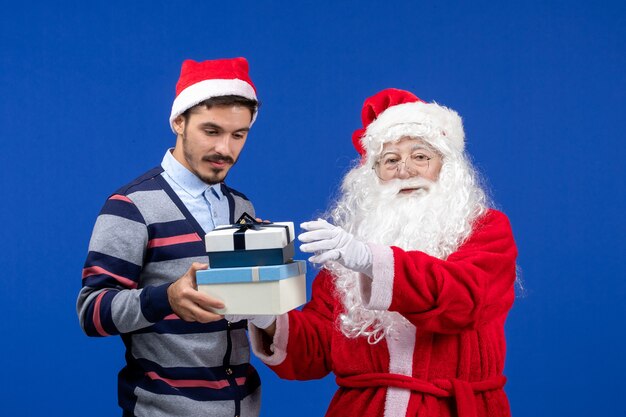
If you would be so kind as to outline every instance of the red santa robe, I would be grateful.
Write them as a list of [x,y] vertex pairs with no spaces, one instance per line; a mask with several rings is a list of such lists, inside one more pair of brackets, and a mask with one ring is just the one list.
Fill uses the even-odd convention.
[[[301,380],[322,378],[330,372],[334,372],[339,388],[328,407],[327,416],[453,416],[466,417],[489,416],[510,416],[510,409],[503,387],[506,379],[503,375],[505,352],[504,322],[513,302],[517,251],[508,219],[499,211],[489,210],[475,225],[472,235],[458,250],[442,260],[418,251],[405,251],[396,247],[371,246],[373,254],[373,275],[370,286],[365,285],[362,294],[365,308],[398,312],[411,323],[398,326],[398,332],[373,345],[369,344],[366,337],[348,338],[339,329],[338,316],[345,310],[336,290],[333,277],[326,269],[320,272],[313,283],[312,298],[301,311],[292,311],[277,318],[275,336],[269,353],[267,338],[251,325],[250,332],[254,353],[282,378]],[[370,282],[369,278],[363,277],[364,283]]]

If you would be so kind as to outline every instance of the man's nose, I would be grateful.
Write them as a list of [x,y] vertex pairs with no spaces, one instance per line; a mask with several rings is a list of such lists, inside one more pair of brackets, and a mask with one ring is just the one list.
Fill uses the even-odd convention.
[[230,155],[230,135],[226,134],[223,134],[218,137],[215,142],[215,151],[223,155]]

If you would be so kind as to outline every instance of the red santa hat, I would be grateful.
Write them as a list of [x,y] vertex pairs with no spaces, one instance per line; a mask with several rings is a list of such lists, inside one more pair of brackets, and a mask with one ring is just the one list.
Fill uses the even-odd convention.
[[[190,108],[209,98],[230,95],[235,95],[257,101],[256,90],[248,74],[248,63],[246,58],[240,58],[211,60],[200,62],[185,60],[182,65],[179,79],[176,88],[176,97],[173,103],[169,121],[171,127],[174,132],[173,120]],[[257,115],[256,110],[252,116],[252,124],[255,120]]]
[[425,140],[444,156],[463,152],[465,136],[461,118],[454,110],[441,106],[436,103],[427,103],[408,91],[390,88],[381,91],[365,100],[362,110],[362,119],[363,127],[355,131],[352,136],[353,144],[365,162],[368,156],[377,156],[384,143],[394,141],[406,136]]

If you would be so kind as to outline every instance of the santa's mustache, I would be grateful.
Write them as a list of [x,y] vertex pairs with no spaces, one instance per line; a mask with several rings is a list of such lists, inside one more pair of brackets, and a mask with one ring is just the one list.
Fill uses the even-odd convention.
[[221,163],[226,162],[234,165],[235,161],[232,157],[219,154],[210,154],[212,155],[207,155],[202,158],[203,161],[210,162],[216,162]]
[[403,179],[394,179],[383,184],[382,186],[382,190],[385,194],[394,195],[400,192],[401,190],[412,189],[428,191],[434,186],[434,182],[424,178],[420,177],[413,177],[415,178]]

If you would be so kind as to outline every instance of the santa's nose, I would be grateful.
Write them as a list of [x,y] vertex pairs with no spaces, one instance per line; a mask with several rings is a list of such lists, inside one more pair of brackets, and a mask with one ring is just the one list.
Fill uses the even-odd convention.
[[396,173],[397,178],[402,179],[407,179],[415,175],[414,173],[410,172],[407,168],[405,163],[402,163],[398,165],[397,170],[397,175]]

